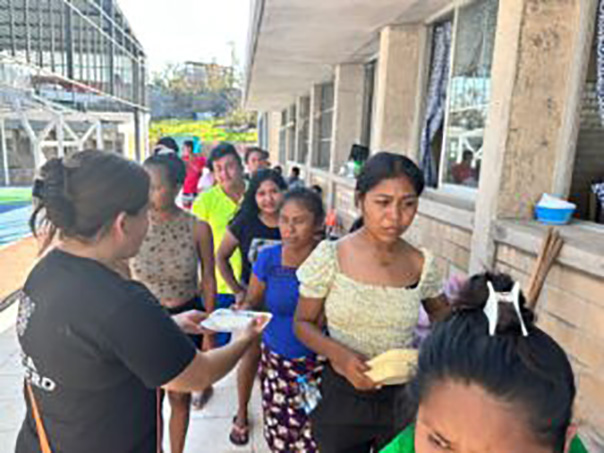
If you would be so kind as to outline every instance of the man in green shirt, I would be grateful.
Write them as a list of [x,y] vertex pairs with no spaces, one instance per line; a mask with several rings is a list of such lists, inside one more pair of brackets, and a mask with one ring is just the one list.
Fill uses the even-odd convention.
[[[241,159],[234,146],[229,143],[221,143],[211,151],[208,163],[208,167],[212,172],[216,181],[214,186],[200,195],[193,204],[192,212],[195,216],[209,224],[213,233],[214,251],[218,250],[226,231],[227,226],[239,208],[239,204],[242,199],[246,189],[246,185],[243,176],[243,165]],[[216,272],[217,290],[216,307],[205,306],[206,311],[210,312],[217,308],[228,308],[235,302],[235,298],[231,290],[217,270]],[[235,275],[240,276],[242,265],[240,253],[238,249],[233,255],[230,262]],[[218,346],[227,343],[230,335],[218,334],[215,341]]]

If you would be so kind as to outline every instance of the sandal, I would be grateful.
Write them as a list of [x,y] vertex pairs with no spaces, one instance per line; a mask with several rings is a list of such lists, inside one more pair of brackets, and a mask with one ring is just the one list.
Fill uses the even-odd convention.
[[241,426],[237,424],[237,415],[233,419],[233,424],[231,432],[229,436],[229,440],[236,446],[243,446],[249,444],[249,425]]
[[201,410],[206,405],[213,395],[214,391],[212,386],[207,388],[202,392],[193,394],[191,401],[191,406],[193,410]]

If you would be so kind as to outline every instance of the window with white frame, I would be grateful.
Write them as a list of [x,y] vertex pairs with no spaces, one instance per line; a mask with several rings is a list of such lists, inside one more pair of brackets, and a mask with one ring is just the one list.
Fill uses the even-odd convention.
[[301,164],[306,164],[310,145],[310,137],[309,133],[310,129],[310,96],[305,97],[301,98],[299,110],[298,138],[297,145],[298,147],[297,162]]
[[287,108],[281,112],[281,124],[279,132],[279,163],[283,165],[286,163],[287,155]]
[[320,169],[329,169],[331,156],[331,149],[333,130],[334,91],[334,84],[332,82],[321,85],[319,97],[319,102],[317,111],[315,115],[316,134],[317,140],[315,158],[314,156],[313,166]]
[[457,10],[454,27],[453,48],[450,82],[447,92],[448,103],[444,133],[444,145],[441,158],[440,183],[466,186],[476,188],[478,184],[483,153],[484,135],[491,93],[491,73],[493,58],[499,0],[480,0]]
[[295,161],[296,157],[296,105],[294,104],[289,107],[287,117],[287,152],[289,161]]
[[477,188],[483,154],[484,135],[491,94],[491,72],[493,59],[499,0],[477,0],[455,10],[452,18],[433,26],[432,54],[426,110],[421,139],[420,160],[429,186]]
[[580,219],[604,224],[604,156],[602,152],[602,143],[604,143],[604,116],[600,111],[597,92],[598,78],[598,59],[601,58],[604,65],[604,54],[599,58],[597,48],[597,39],[594,39],[589,60],[586,80],[581,104],[579,128],[569,199],[578,206],[574,215]]

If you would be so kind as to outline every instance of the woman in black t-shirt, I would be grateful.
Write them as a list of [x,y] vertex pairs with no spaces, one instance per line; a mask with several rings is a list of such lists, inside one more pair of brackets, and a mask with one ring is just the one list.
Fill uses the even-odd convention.
[[237,341],[209,353],[198,352],[183,331],[199,335],[203,312],[192,311],[170,318],[145,285],[126,279],[115,271],[116,264],[136,255],[148,228],[147,210],[149,191],[149,177],[139,165],[116,154],[98,151],[83,151],[64,159],[51,159],[41,169],[34,193],[38,203],[30,222],[35,235],[40,213],[51,227],[51,238],[58,231],[58,242],[36,265],[31,272],[21,293],[17,329],[25,370],[25,394],[27,413],[17,440],[16,453],[48,451],[100,453],[117,452],[155,453],[161,450],[158,440],[157,387],[186,392],[202,390],[228,373],[261,331],[261,325],[253,322]]
[[[278,215],[281,202],[287,186],[283,178],[275,170],[261,169],[254,174],[239,211],[229,225],[216,257],[216,264],[224,279],[235,295],[236,305],[243,302],[251,274],[251,268],[262,248],[280,242],[280,233],[278,227]],[[260,356],[260,340],[245,355],[238,370],[238,397],[239,405],[230,436],[231,442],[237,445],[246,445],[249,440],[249,431],[247,409],[251,395],[254,379],[257,373]],[[239,280],[235,276],[229,260],[238,247],[242,253],[242,274]]]

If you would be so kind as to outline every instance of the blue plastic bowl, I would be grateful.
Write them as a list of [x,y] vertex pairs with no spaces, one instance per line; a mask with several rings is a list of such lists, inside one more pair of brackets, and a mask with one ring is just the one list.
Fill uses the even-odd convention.
[[537,206],[535,211],[537,220],[541,223],[551,225],[564,225],[569,223],[574,213],[575,208],[571,208],[557,209],[553,208],[541,207]]

